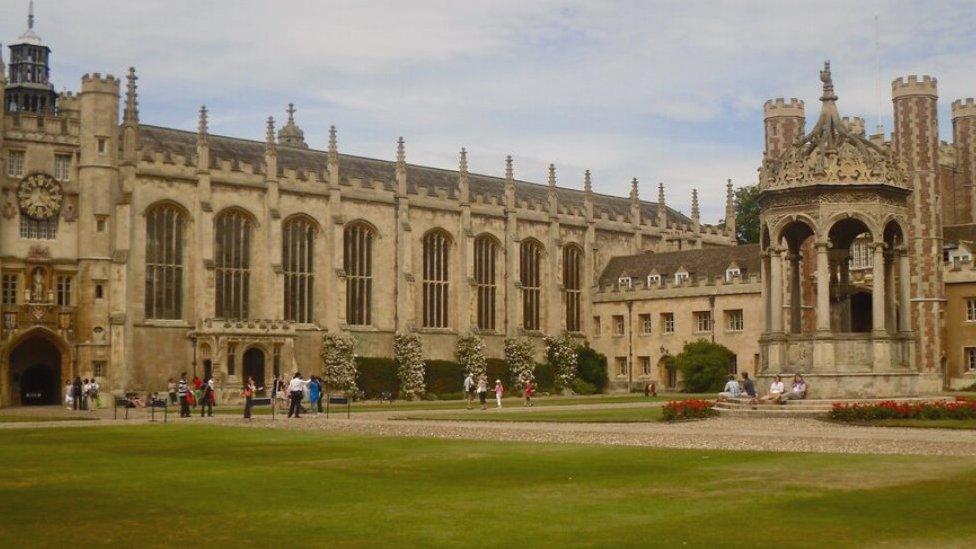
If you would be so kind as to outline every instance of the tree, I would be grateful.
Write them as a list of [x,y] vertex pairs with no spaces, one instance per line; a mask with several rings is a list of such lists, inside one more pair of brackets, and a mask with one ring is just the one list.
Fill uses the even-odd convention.
[[505,357],[512,381],[517,385],[514,389],[521,389],[525,387],[527,383],[534,383],[535,379],[535,362],[533,357],[534,353],[534,349],[532,343],[526,339],[516,338],[506,338],[504,342]]
[[356,340],[352,337],[327,332],[323,336],[321,355],[323,381],[327,389],[350,393],[355,392],[357,388],[356,382],[357,372],[354,349]]
[[602,392],[606,387],[608,382],[607,371],[607,360],[606,356],[591,348],[588,343],[585,343],[577,349],[577,369],[579,378],[593,385],[598,392]]
[[421,341],[416,334],[405,334],[397,333],[394,337],[393,347],[394,361],[400,385],[400,391],[403,398],[412,400],[420,396],[425,392],[424,375],[425,366]]
[[564,332],[561,336],[546,336],[544,340],[546,347],[548,361],[552,366],[555,372],[557,388],[572,388],[577,374],[577,349],[579,345],[576,339]]
[[758,201],[759,185],[749,185],[737,188],[734,192],[735,199],[736,229],[736,237],[739,244],[759,243],[760,230]]
[[682,391],[695,393],[718,392],[723,388],[729,374],[732,361],[733,353],[726,347],[703,339],[686,343],[682,351],[675,358],[675,366],[683,376]]
[[456,354],[458,361],[466,375],[471,374],[475,380],[486,374],[487,366],[487,360],[485,354],[486,347],[483,339],[477,335],[473,334],[467,334],[459,337],[456,344]]

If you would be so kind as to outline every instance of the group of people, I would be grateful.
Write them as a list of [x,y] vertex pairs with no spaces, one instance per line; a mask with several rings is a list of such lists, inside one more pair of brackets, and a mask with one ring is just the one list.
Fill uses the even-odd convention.
[[182,372],[178,381],[169,380],[167,387],[170,403],[174,404],[179,403],[180,407],[180,418],[191,417],[191,406],[200,406],[200,417],[213,417],[213,407],[216,402],[216,386],[212,375],[205,380],[194,375],[192,382],[188,382],[186,378],[186,372]]
[[95,378],[90,379],[86,378],[75,377],[73,382],[66,382],[65,387],[65,408],[71,410],[86,410],[92,412],[101,407],[100,390],[99,384]]
[[795,374],[791,388],[787,391],[780,375],[775,376],[767,394],[761,397],[757,396],[753,380],[749,378],[748,372],[742,372],[742,383],[738,381],[734,375],[730,375],[723,391],[719,393],[719,401],[746,397],[750,399],[750,404],[767,403],[784,404],[790,400],[797,400],[806,398],[808,388],[806,382],[801,374]]
[[[487,376],[483,375],[479,376],[476,382],[473,374],[469,373],[465,378],[463,382],[463,390],[465,397],[467,409],[472,409],[475,397],[479,400],[480,406],[482,410],[487,410],[488,386],[488,381]],[[532,406],[532,398],[535,392],[535,387],[533,382],[527,382],[524,386],[522,391],[523,395],[523,406]],[[494,387],[494,391],[497,408],[502,408],[502,399],[504,395],[505,389],[500,379],[496,379]]]

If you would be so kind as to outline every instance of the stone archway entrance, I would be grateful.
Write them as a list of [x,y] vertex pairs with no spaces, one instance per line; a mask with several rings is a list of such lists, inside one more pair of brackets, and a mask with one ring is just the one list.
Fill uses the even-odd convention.
[[243,359],[243,379],[246,380],[248,376],[252,377],[257,385],[261,386],[265,384],[265,354],[262,349],[255,347],[251,347],[244,352]]
[[7,357],[9,392],[9,402],[14,405],[50,405],[60,403],[64,393],[64,380],[68,379],[70,372],[65,371],[66,357],[54,342],[40,334],[33,334],[23,339],[14,346]]

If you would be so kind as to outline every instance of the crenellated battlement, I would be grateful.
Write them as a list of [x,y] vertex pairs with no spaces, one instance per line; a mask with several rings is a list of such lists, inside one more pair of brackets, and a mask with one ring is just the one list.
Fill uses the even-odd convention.
[[964,99],[958,99],[952,102],[951,107],[952,119],[967,117],[976,117],[976,100],[973,98],[968,98]]
[[866,135],[865,122],[864,118],[860,117],[852,117],[846,116],[842,118],[843,124],[848,130],[856,135],[863,137]]
[[899,77],[892,81],[892,94],[893,98],[916,95],[926,95],[937,96],[937,79],[928,75],[924,75],[920,77],[917,75],[910,75],[906,77]]
[[109,74],[103,75],[99,73],[86,73],[82,78],[82,86],[81,93],[101,92],[106,93],[118,94],[120,89],[120,81],[114,76]]
[[788,103],[785,98],[775,98],[765,102],[763,108],[764,114],[764,118],[787,117],[805,117],[805,108],[804,101],[796,98],[790,98]]

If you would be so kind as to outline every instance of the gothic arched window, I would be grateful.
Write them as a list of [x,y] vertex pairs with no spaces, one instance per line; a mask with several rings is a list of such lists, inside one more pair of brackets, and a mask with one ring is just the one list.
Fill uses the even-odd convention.
[[184,259],[183,253],[184,241],[185,218],[181,210],[171,204],[160,204],[149,209],[146,214],[145,285],[145,317],[149,319],[182,319]]
[[344,231],[344,253],[343,268],[346,275],[346,323],[352,325],[370,325],[372,320],[371,314],[372,280],[372,254],[374,231],[367,224],[359,222],[348,225]]
[[230,210],[220,213],[215,220],[215,245],[214,250],[215,272],[215,313],[217,318],[244,319],[249,317],[250,268],[250,253],[252,222],[249,215],[239,210]]
[[449,300],[449,248],[451,241],[447,234],[439,230],[434,230],[425,235],[423,241],[423,326],[433,328],[447,328],[449,324],[448,320]]
[[309,323],[313,321],[314,271],[314,250],[316,229],[312,221],[304,217],[297,217],[286,221],[282,228],[282,261],[284,277],[284,319],[300,323]]
[[563,284],[565,295],[565,314],[566,330],[572,332],[582,331],[581,315],[582,297],[582,262],[583,252],[577,245],[568,245],[563,248]]
[[541,325],[541,263],[543,252],[542,245],[537,241],[529,239],[522,242],[520,248],[520,280],[522,288],[523,326],[524,330],[539,330]]
[[474,242],[474,278],[477,295],[477,328],[485,330],[494,330],[496,326],[496,259],[498,247],[495,239],[489,235],[483,235],[476,238]]

